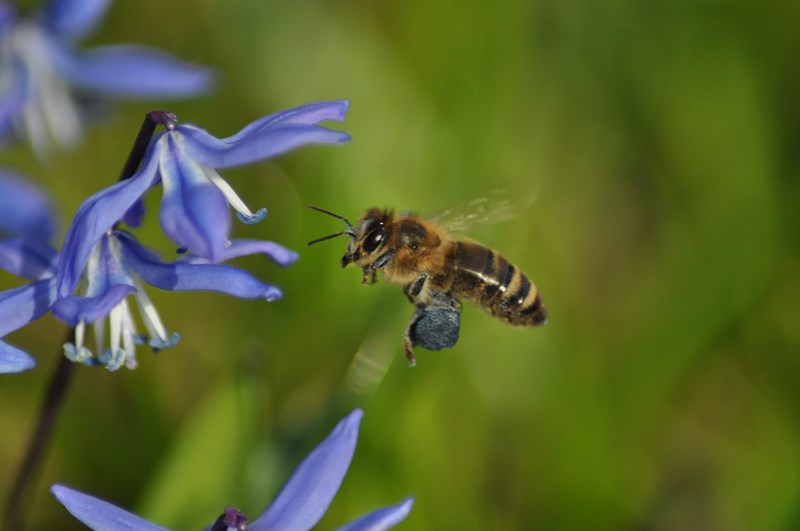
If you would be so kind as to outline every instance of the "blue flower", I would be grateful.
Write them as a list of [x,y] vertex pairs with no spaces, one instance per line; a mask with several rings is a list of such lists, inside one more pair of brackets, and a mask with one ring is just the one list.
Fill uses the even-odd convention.
[[[51,213],[50,200],[46,195],[20,175],[0,169],[0,268],[16,276],[34,281],[32,285],[0,293],[0,304],[10,300],[14,309],[9,316],[0,307],[0,321],[5,326],[19,327],[30,317],[35,318],[45,313],[54,296],[54,282],[52,278],[56,262],[56,252],[47,242],[55,232],[55,222]],[[25,353],[0,340],[0,373],[20,372],[35,367],[35,361]],[[26,299],[28,294],[39,296],[36,300]]]
[[[49,311],[75,329],[75,342],[64,345],[66,356],[74,361],[115,370],[124,365],[130,369],[136,366],[135,345],[147,343],[155,352],[173,345],[178,341],[178,334],[168,334],[155,308],[145,292],[145,283],[168,291],[207,290],[220,292],[242,298],[259,298],[273,300],[281,296],[280,290],[235,267],[207,263],[188,257],[179,262],[168,263],[161,261],[156,254],[139,244],[131,234],[118,230],[110,230],[100,238],[93,248],[85,269],[67,295],[56,297],[55,250],[48,253],[42,248],[28,244],[12,245],[8,241],[0,242],[0,266],[4,262],[21,275],[35,281],[29,284],[0,293],[0,338],[40,317]],[[224,254],[223,259],[262,253],[283,267],[288,266],[297,258],[297,254],[271,242],[246,240],[232,242]],[[128,295],[134,297],[148,335],[137,333]],[[85,340],[86,326],[94,324],[94,352],[87,347]],[[19,363],[19,354],[6,345],[9,362]],[[106,347],[106,323],[110,331]],[[71,294],[80,286],[80,295]]]
[[[229,266],[199,262],[190,258],[172,263],[162,262],[155,253],[145,248],[129,233],[119,230],[106,232],[94,247],[81,280],[82,291],[80,295],[61,296],[53,304],[54,315],[76,329],[76,344],[65,344],[65,355],[72,360],[93,365],[105,365],[110,371],[119,368],[123,363],[129,368],[136,367],[135,344],[148,344],[155,352],[178,343],[178,334],[168,334],[155,308],[146,294],[145,283],[169,291],[212,290],[243,298],[261,298],[271,301],[283,296],[277,287],[263,283],[245,271]],[[288,266],[297,258],[296,254],[271,242],[248,241],[232,243],[223,259],[258,253],[266,255],[282,266]],[[146,336],[137,333],[128,299],[128,295],[134,296],[147,332]],[[96,357],[84,344],[85,326],[94,322]],[[105,348],[104,336],[106,316],[111,331],[109,348]]]
[[83,52],[76,50],[73,43],[90,32],[105,13],[111,0],[49,0],[39,18],[19,17],[7,2],[0,1],[0,134],[13,131],[29,139],[36,151],[43,151],[48,147],[50,138],[61,146],[70,147],[81,135],[82,110],[73,93],[87,94],[97,98],[157,98],[190,96],[206,91],[212,82],[209,70],[185,63],[160,51],[138,46],[106,46]]
[[64,296],[73,289],[94,245],[101,236],[121,219],[135,226],[139,221],[129,213],[136,210],[144,193],[152,186],[160,182],[163,186],[163,198],[160,210],[160,222],[166,234],[184,250],[213,262],[222,261],[229,246],[230,219],[228,204],[236,210],[240,219],[253,224],[267,215],[264,208],[253,214],[216,170],[267,159],[304,145],[314,143],[339,143],[349,140],[349,134],[319,126],[319,122],[327,120],[343,121],[349,103],[345,101],[311,103],[264,117],[250,124],[233,136],[222,139],[215,138],[206,131],[190,123],[178,124],[174,116],[168,113],[150,113],[168,128],[156,136],[150,144],[140,168],[132,177],[99,192],[87,200],[78,211],[67,233],[58,267],[59,296]]
[[[227,509],[212,529],[248,529],[252,531],[267,531],[271,530],[292,531],[308,530],[319,522],[339,488],[349,466],[355,449],[360,421],[363,414],[361,410],[355,410],[342,420],[328,437],[305,458],[270,505],[252,524],[246,525],[244,515],[235,509]],[[61,485],[52,485],[51,491],[73,516],[91,528],[107,530],[166,531],[162,528],[111,504]],[[374,511],[341,528],[348,531],[379,531],[392,527],[404,519],[410,510],[414,500],[408,498],[399,504]]]

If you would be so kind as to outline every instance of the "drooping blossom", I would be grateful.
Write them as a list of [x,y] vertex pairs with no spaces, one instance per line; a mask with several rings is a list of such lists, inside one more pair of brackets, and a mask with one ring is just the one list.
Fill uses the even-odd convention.
[[93,103],[116,99],[160,99],[192,96],[209,90],[213,75],[209,69],[186,63],[166,53],[147,47],[131,45],[110,45],[84,51],[77,48],[76,43],[94,29],[110,5],[110,0],[48,0],[42,10],[32,16],[17,12],[10,3],[0,0],[0,137],[13,133],[30,141],[35,151],[46,152],[52,143],[69,148],[79,140],[85,121],[86,107]]

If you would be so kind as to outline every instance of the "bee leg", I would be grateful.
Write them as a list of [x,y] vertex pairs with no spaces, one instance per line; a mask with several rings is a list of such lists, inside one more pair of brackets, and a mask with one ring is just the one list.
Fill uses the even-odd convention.
[[405,333],[404,342],[404,351],[412,367],[415,361],[412,349],[416,346],[420,346],[428,350],[436,351],[446,348],[451,348],[457,343],[460,329],[460,305],[454,300],[447,297],[447,301],[440,301],[448,305],[437,306],[427,306],[418,304],[414,315]]
[[376,275],[377,273],[375,269],[371,268],[364,268],[362,280],[362,284],[372,284],[376,283]]
[[429,276],[425,273],[421,273],[415,280],[408,284],[404,288],[404,292],[411,303],[417,303],[417,298],[421,293],[426,280]]
[[393,259],[395,252],[390,250],[380,256],[373,262],[363,268],[362,284],[370,283],[371,284],[376,282],[376,270],[385,266]]
[[409,364],[409,367],[414,367],[416,364],[416,358],[413,353],[413,346],[412,341],[409,336],[407,330],[404,339],[404,352]]

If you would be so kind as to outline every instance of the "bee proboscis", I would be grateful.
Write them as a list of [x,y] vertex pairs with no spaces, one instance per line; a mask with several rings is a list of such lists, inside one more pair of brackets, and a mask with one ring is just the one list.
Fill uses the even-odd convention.
[[434,351],[453,347],[459,338],[461,299],[475,304],[503,321],[516,326],[544,325],[548,317],[538,289],[523,272],[496,252],[476,242],[451,238],[445,229],[435,222],[413,214],[395,214],[390,210],[368,209],[354,225],[342,216],[316,206],[308,205],[312,209],[334,217],[346,223],[346,230],[313,240],[308,245],[344,235],[350,237],[346,253],[341,260],[342,268],[354,263],[363,270],[362,283],[374,283],[379,270],[387,283],[401,285],[410,301],[415,305],[415,312],[404,336],[404,352],[411,365],[417,363],[412,349],[417,346]]

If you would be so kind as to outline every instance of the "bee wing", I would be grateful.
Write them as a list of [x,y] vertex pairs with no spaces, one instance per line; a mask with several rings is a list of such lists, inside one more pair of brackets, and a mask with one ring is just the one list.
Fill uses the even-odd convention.
[[464,233],[477,226],[504,223],[513,219],[528,208],[535,201],[535,194],[528,198],[512,198],[509,190],[492,190],[485,196],[458,204],[430,218],[450,233]]

